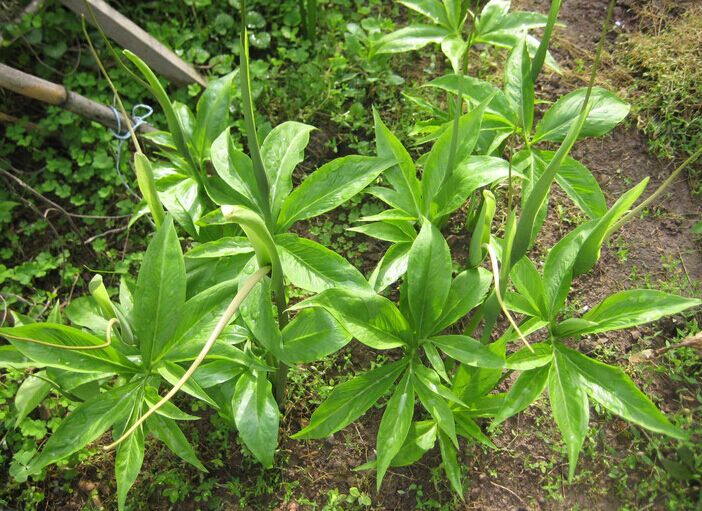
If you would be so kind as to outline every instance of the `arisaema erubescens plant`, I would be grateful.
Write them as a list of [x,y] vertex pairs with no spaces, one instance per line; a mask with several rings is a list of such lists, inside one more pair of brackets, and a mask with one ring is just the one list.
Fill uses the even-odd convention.
[[[410,464],[417,460],[438,441],[446,473],[456,492],[463,493],[456,455],[459,446],[457,438],[463,436],[491,446],[490,442],[473,420],[471,409],[450,390],[452,366],[459,362],[466,365],[494,369],[504,368],[504,358],[476,340],[462,335],[441,335],[485,299],[490,287],[491,274],[483,268],[466,270],[453,277],[450,250],[439,230],[429,221],[425,221],[408,254],[408,269],[402,286],[399,308],[390,300],[374,293],[340,288],[329,289],[297,304],[292,308],[300,310],[321,308],[333,316],[346,331],[360,342],[377,350],[401,349],[401,355],[395,360],[366,372],[336,387],[313,414],[308,425],[293,437],[307,439],[324,438],[342,429],[362,415],[386,394],[390,393],[377,436],[377,483],[378,489],[389,466]],[[431,420],[416,418],[415,405],[417,399]],[[440,351],[447,357],[446,362],[441,358]]]
[[13,366],[18,362],[38,370],[28,377],[14,398],[19,417],[27,416],[52,390],[66,396],[75,403],[75,407],[60,424],[38,454],[12,475],[19,480],[38,474],[47,466],[69,457],[111,429],[115,440],[138,423],[132,434],[117,446],[115,465],[119,508],[123,508],[128,491],[138,476],[144,457],[144,438],[151,433],[177,455],[200,470],[206,470],[176,422],[198,419],[168,401],[142,423],[139,418],[159,401],[162,388],[178,384],[208,338],[220,339],[203,362],[179,388],[184,392],[206,403],[225,415],[231,407],[231,396],[226,396],[226,384],[232,380],[247,381],[273,370],[258,354],[245,327],[230,323],[232,296],[240,302],[269,268],[257,272],[244,283],[232,280],[222,282],[188,298],[188,285],[183,255],[172,219],[167,216],[147,248],[137,279],[122,278],[118,301],[112,301],[99,275],[90,282],[91,295],[75,299],[64,312],[71,325],[54,322],[21,324],[0,328],[0,335],[11,343],[2,351],[2,364]]
[[[532,12],[510,12],[511,0],[491,0],[477,13],[478,3],[459,0],[397,0],[401,4],[425,17],[428,22],[412,24],[386,35],[373,43],[372,52],[379,54],[397,53],[418,50],[429,44],[439,44],[443,53],[449,61],[455,73],[465,73],[465,56],[471,47],[479,44],[490,45],[501,48],[513,48],[526,31],[547,26],[547,17],[541,14]],[[528,50],[535,56],[539,47],[539,40],[532,35],[528,35],[526,40]],[[556,63],[549,54],[544,55],[550,67],[557,68]]]
[[[393,208],[365,220],[372,222],[358,230],[393,243],[370,280],[378,291],[403,276],[399,308],[386,299],[347,291],[328,290],[295,306],[325,308],[355,339],[375,349],[401,348],[400,358],[339,385],[314,413],[308,425],[295,436],[302,438],[319,438],[340,430],[388,395],[376,442],[376,459],[362,468],[376,467],[378,486],[389,467],[413,463],[438,441],[445,471],[455,491],[462,492],[460,470],[456,460],[455,433],[490,446],[474,419],[492,418],[492,428],[525,408],[548,389],[552,413],[568,450],[571,477],[587,430],[590,400],[635,424],[679,439],[686,435],[670,423],[622,370],[595,360],[569,347],[571,338],[644,324],[700,305],[700,301],[651,290],[629,290],[609,296],[580,318],[564,317],[572,280],[592,270],[608,237],[633,215],[631,208],[647,186],[647,179],[630,189],[609,208],[591,173],[560,169],[577,164],[567,158],[572,146],[583,136],[603,135],[621,121],[629,107],[593,86],[598,56],[589,87],[555,103],[539,123],[533,136],[533,81],[524,39],[516,47],[508,64],[523,78],[512,102],[502,91],[486,88],[466,116],[454,111],[454,122],[447,123],[428,154],[420,158],[424,170],[419,180],[412,158],[376,116],[376,141],[378,154],[394,154],[398,164],[384,173],[391,188],[370,188],[370,192]],[[442,204],[463,205],[467,196],[460,183],[471,193],[511,175],[523,178],[521,211],[514,209],[511,186],[506,196],[506,221],[500,238],[493,233],[493,219],[499,204],[488,190],[484,190],[472,221],[469,217],[468,268],[452,280],[451,257],[438,228],[442,220]],[[550,250],[541,273],[527,255],[540,229],[550,187],[559,175],[565,189],[590,218]],[[484,158],[503,147],[504,136],[480,156],[471,156],[495,97],[512,123],[506,133],[521,139],[529,164],[517,166],[525,175],[517,175],[514,163],[497,158],[502,173],[480,185],[481,172],[491,169],[487,160],[464,174],[459,167],[471,158]],[[492,341],[500,310],[510,325],[496,341]],[[536,142],[560,142],[557,152],[547,153],[533,147]],[[438,176],[462,176],[454,182],[436,180],[434,162],[441,155]],[[454,323],[465,327],[464,335],[440,335]],[[508,378],[515,378],[507,393],[498,386]],[[449,322],[442,322],[448,308],[456,312]],[[481,326],[480,342],[469,336]],[[451,131],[465,126],[467,130],[454,138]],[[424,409],[415,410],[415,393]],[[494,275],[481,268],[486,259]],[[418,221],[423,225],[418,236],[413,227]],[[460,320],[473,309],[467,325]],[[436,192],[446,185],[446,199]],[[510,344],[514,342],[525,344],[520,350]],[[453,306],[464,298],[466,307]],[[517,66],[515,54],[524,59]]]

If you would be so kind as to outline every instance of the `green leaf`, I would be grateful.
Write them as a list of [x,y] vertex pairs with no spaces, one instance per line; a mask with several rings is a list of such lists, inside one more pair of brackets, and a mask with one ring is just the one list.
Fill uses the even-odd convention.
[[342,429],[365,413],[393,384],[407,364],[405,358],[395,362],[377,367],[335,387],[325,401],[315,410],[307,427],[292,436],[292,438],[303,439],[315,439],[324,438]]
[[[561,141],[565,138],[569,128],[577,118],[581,109],[588,88],[581,88],[562,97],[546,112],[541,120],[537,125],[533,142],[542,141]],[[629,105],[610,92],[600,87],[593,87],[591,98],[593,106],[578,137],[582,138],[596,136],[601,136],[609,132],[627,116],[630,109]]]
[[[139,426],[135,431],[126,438],[123,442],[118,445],[115,457],[115,476],[117,484],[117,496],[118,508],[120,511],[124,509],[128,492],[135,482],[138,476],[142,466],[144,457],[144,435],[143,426]],[[141,396],[137,393],[131,400],[131,406],[132,408],[130,420],[126,423],[125,428],[132,425],[140,416],[143,403]]]
[[187,145],[181,124],[172,104],[158,78],[140,58],[128,50],[123,50],[124,55],[131,61],[132,61],[142,74],[146,78],[151,89],[151,93],[155,96],[165,114],[169,131],[180,155],[184,157],[195,172],[195,163]]
[[207,472],[207,470],[197,457],[195,451],[173,419],[156,414],[154,414],[147,419],[146,423],[148,431],[167,446],[173,453],[202,472]]
[[184,261],[177,234],[171,217],[168,217],[149,244],[144,257],[138,277],[134,296],[135,306],[133,313],[134,329],[145,366],[149,367],[153,359],[158,357],[176,330],[181,309],[185,303],[186,289],[186,279]]
[[451,283],[452,262],[449,248],[440,231],[430,221],[425,220],[420,231],[409,252],[408,269],[405,277],[408,291],[408,302],[416,335],[421,338],[431,333],[437,321],[440,317],[447,299]]
[[504,359],[497,355],[486,346],[478,341],[467,336],[459,335],[445,335],[443,336],[430,337],[430,341],[448,356],[465,364],[470,366],[495,369],[503,368],[505,364]]
[[225,237],[212,241],[196,245],[192,249],[185,253],[185,258],[192,259],[207,259],[224,257],[250,253],[253,253],[254,249],[248,239],[242,236],[236,237]]
[[683,440],[687,438],[686,434],[668,421],[664,414],[638,389],[628,376],[620,369],[594,360],[559,343],[556,346],[559,352],[573,365],[575,370],[579,373],[581,385],[585,386],[591,398],[611,412],[627,420],[652,431],[665,434]]
[[[170,362],[164,362],[162,366],[158,367],[158,372],[166,381],[172,385],[176,385],[179,380],[185,373],[185,369],[174,363]],[[190,379],[179,389],[183,392],[199,399],[209,404],[215,408],[219,408],[217,404],[193,379]]]
[[114,423],[119,420],[127,413],[131,405],[130,394],[136,390],[140,382],[135,382],[125,386],[111,390],[81,404],[66,417],[59,425],[46,443],[41,453],[30,462],[27,468],[27,474],[37,474],[45,467],[70,455],[80,450],[85,446],[98,438]]
[[378,295],[366,293],[359,293],[353,290],[344,288],[332,288],[290,307],[294,310],[310,307],[321,307],[331,314],[352,336],[362,343],[375,349],[390,349],[406,345],[403,337],[408,335],[410,331],[409,324],[394,304],[388,299]]
[[320,292],[329,288],[340,286],[369,291],[370,286],[361,273],[340,255],[313,241],[293,234],[276,235],[275,240],[278,250],[285,277],[295,286],[310,292]]
[[[197,416],[185,413],[170,401],[167,401],[154,413],[175,420],[184,420],[189,421],[200,419]],[[158,403],[161,399],[156,388],[152,386],[146,386],[144,393],[144,402],[150,407],[152,407]]]
[[452,280],[450,289],[440,317],[437,321],[432,333],[436,334],[441,332],[458,321],[470,311],[481,303],[487,294],[492,281],[492,277],[491,273],[483,268],[473,268],[464,271],[459,274]]
[[272,218],[276,219],[284,200],[292,192],[292,174],[297,165],[304,160],[304,150],[309,141],[310,132],[316,128],[297,122],[287,121],[273,128],[266,137],[261,147],[261,155],[270,185],[270,197],[272,209]]
[[411,157],[399,140],[384,124],[375,108],[373,110],[377,155],[382,158],[394,158],[398,163],[385,171],[384,176],[402,198],[401,209],[415,216],[420,216],[421,194],[421,189],[414,163]]
[[45,371],[40,371],[33,375],[29,375],[23,381],[15,394],[14,403],[17,414],[15,421],[14,428],[18,427],[22,420],[30,414],[44,399],[49,393],[52,386],[45,378],[46,374]]
[[606,298],[582,317],[589,324],[583,324],[583,328],[569,332],[569,335],[582,335],[623,329],[648,323],[655,321],[663,317],[679,313],[689,308],[698,306],[702,303],[699,299],[682,297],[655,290],[645,289],[620,291]]
[[426,17],[434,23],[438,25],[442,24],[449,27],[449,24],[443,4],[438,0],[398,0],[398,3],[421,14]]
[[456,94],[460,92],[463,96],[465,100],[469,101],[472,106],[476,106],[489,98],[492,98],[488,104],[485,111],[485,118],[493,118],[498,120],[507,125],[515,125],[518,121],[516,114],[503,91],[494,85],[486,81],[466,75],[447,74],[437,78],[426,84],[426,86],[439,88],[446,91]]
[[553,358],[553,348],[551,344],[547,343],[532,343],[531,349],[524,347],[506,358],[506,367],[513,370],[526,371],[549,364]]
[[39,344],[35,341],[61,346],[91,346],[104,345],[105,341],[87,332],[63,325],[47,323],[31,323],[21,326],[0,328],[0,336],[7,338],[14,347],[23,355],[41,366],[50,366],[78,372],[103,372],[123,374],[129,374],[135,370],[136,366],[112,346],[98,349],[80,350],[70,350]]
[[401,448],[393,460],[391,466],[397,467],[410,465],[421,459],[425,452],[432,448],[436,442],[437,430],[437,424],[432,420],[426,420],[412,423]]
[[[21,353],[14,345],[4,345],[0,347],[0,368],[4,369],[9,368],[23,369],[30,367],[42,367],[44,364],[32,361]],[[0,330],[0,336],[5,336],[1,332]]]
[[[570,157],[566,157],[561,164],[555,179],[559,185],[580,209],[591,218],[599,218],[607,213],[607,204],[598,182],[589,170],[578,161]],[[532,150],[533,154],[547,165],[553,158],[555,153],[551,151]]]
[[409,370],[404,375],[387,404],[380,423],[376,441],[377,463],[377,489],[379,490],[386,471],[402,447],[411,426],[414,412],[414,403],[415,399],[412,381]]
[[527,257],[523,257],[512,267],[510,275],[511,279],[519,293],[527,299],[529,303],[535,310],[539,312],[543,319],[548,318],[548,312],[545,301],[545,293],[542,278],[532,261]]
[[452,412],[444,398],[436,394],[425,385],[425,383],[414,374],[412,374],[413,384],[418,397],[423,406],[429,413],[436,422],[440,430],[446,434],[454,446],[458,447],[458,443],[456,435],[454,418]]
[[[229,360],[215,360],[204,363],[198,367],[192,376],[192,378],[201,388],[206,389],[214,387],[238,377],[243,372],[244,368],[239,366],[233,365]],[[174,417],[170,417],[179,420],[184,420]]]
[[369,282],[375,291],[379,293],[399,279],[406,271],[409,257],[409,253],[412,243],[398,243],[390,246],[390,247],[383,256],[369,278]]
[[237,382],[232,402],[235,413],[234,419],[241,438],[257,459],[267,468],[271,468],[273,464],[273,459],[278,440],[279,410],[272,393],[272,386],[265,373],[253,372],[244,372]]
[[[230,133],[230,129],[226,129],[216,138],[211,147],[211,158],[214,168],[221,179],[249,203],[239,204],[255,210],[261,215],[266,207],[263,193],[260,189],[255,175],[252,161],[248,156],[235,147]],[[229,204],[238,204],[233,197]]]
[[[255,286],[241,304],[239,311],[246,325],[260,345],[279,358],[283,350],[282,337],[277,320],[277,316],[273,308],[270,279],[264,277]],[[249,277],[249,276],[245,274],[240,278],[240,288]]]
[[456,423],[457,433],[462,436],[476,441],[483,445],[492,449],[498,449],[495,445],[483,432],[478,425],[470,415],[470,412],[463,410],[453,410],[454,418]]
[[583,274],[593,268],[600,256],[601,248],[616,221],[621,218],[643,192],[649,180],[647,176],[637,185],[623,194],[591,230],[579,249],[578,254],[573,265],[573,276],[578,276]]
[[550,370],[550,365],[545,365],[540,367],[522,372],[512,385],[506,396],[501,408],[496,415],[490,427],[491,429],[525,409],[540,396],[546,386]]
[[373,43],[372,53],[378,54],[401,53],[420,49],[430,43],[440,43],[450,32],[445,28],[437,26],[417,24],[408,26],[383,36]]
[[461,472],[457,458],[457,448],[451,440],[443,431],[439,431],[439,439],[440,451],[445,473],[453,489],[461,498],[463,501],[463,490],[461,478]]
[[283,348],[282,359],[288,364],[311,363],[339,350],[351,340],[351,335],[346,332],[328,312],[320,308],[304,309],[282,330],[283,342]]
[[[489,156],[470,156],[456,167],[453,173],[446,180],[437,193],[432,208],[432,219],[440,218],[453,212],[462,206],[470,195],[480,188],[494,184],[509,177],[509,163],[501,158]],[[523,177],[519,173],[513,170],[512,177]]]
[[209,81],[205,90],[197,103],[195,122],[193,133],[193,143],[196,151],[201,161],[209,157],[210,148],[215,139],[229,126],[229,107],[234,95],[234,79],[239,71],[234,71],[218,79]]
[[413,222],[409,221],[381,221],[379,222],[368,223],[352,227],[347,230],[364,234],[377,239],[394,243],[413,242],[416,236],[416,232],[414,231]]
[[526,138],[530,137],[532,129],[534,116],[534,83],[531,76],[531,60],[527,50],[526,39],[522,38],[517,46],[515,46],[509,57],[505,67],[505,94],[512,107],[518,114],[518,118]]
[[451,153],[454,129],[454,123],[450,124],[448,128],[440,135],[432,147],[426,159],[422,180],[424,207],[425,213],[428,211],[435,197],[446,180],[455,172],[457,167],[471,155],[478,141],[483,115],[492,98],[488,97],[479,105],[466,114],[461,116],[458,123],[458,130],[456,150],[453,159]]
[[548,380],[548,389],[552,413],[567,447],[569,463],[569,480],[574,476],[578,458],[588,429],[589,415],[589,403],[585,391],[580,384],[578,374],[574,370],[569,361],[564,355],[556,350],[550,369]]
[[322,166],[310,175],[295,189],[284,200],[278,220],[278,231],[285,231],[296,221],[311,218],[331,210],[337,207],[357,194],[377,178],[379,174],[396,163],[394,159],[386,159],[353,155],[338,158]]

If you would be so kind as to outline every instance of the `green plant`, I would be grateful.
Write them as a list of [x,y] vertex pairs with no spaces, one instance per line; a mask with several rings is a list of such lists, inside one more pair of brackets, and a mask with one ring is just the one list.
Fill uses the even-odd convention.
[[[592,86],[614,1],[610,5],[589,87],[556,103],[539,124],[542,135],[530,138],[533,110],[533,81],[531,61],[524,42],[518,44],[506,66],[520,76],[515,102],[528,152],[534,139],[552,137],[561,144],[543,169],[526,180],[519,217],[513,207],[510,185],[503,238],[490,234],[497,204],[491,193],[484,191],[482,206],[470,223],[469,268],[452,280],[452,256],[437,226],[443,216],[463,204],[470,193],[512,173],[512,165],[501,159],[496,179],[484,160],[471,171],[460,171],[477,144],[486,107],[497,95],[492,91],[465,117],[456,109],[453,121],[421,160],[425,168],[420,182],[409,154],[376,118],[376,142],[379,154],[394,154],[399,164],[385,173],[394,189],[370,190],[394,208],[368,220],[385,222],[366,229],[371,234],[395,243],[374,274],[376,290],[403,276],[398,307],[384,297],[331,288],[294,306],[298,309],[321,308],[330,313],[354,338],[376,350],[403,348],[402,357],[338,386],[313,414],[308,425],[294,436],[298,438],[321,438],[340,430],[363,414],[387,392],[391,392],[377,437],[376,460],[362,468],[376,467],[378,488],[389,466],[414,463],[438,441],[446,474],[454,489],[462,496],[461,472],[456,460],[457,434],[486,445],[492,445],[474,419],[492,417],[491,430],[529,405],[548,387],[552,414],[566,444],[570,468],[569,475],[572,479],[589,422],[589,399],[615,414],[652,431],[683,440],[687,435],[671,424],[623,371],[595,360],[568,347],[566,339],[639,325],[701,305],[702,301],[651,290],[631,290],[613,294],[579,318],[562,318],[572,280],[594,268],[606,238],[660,193],[660,189],[632,211],[628,211],[645,189],[647,178],[619,198],[609,210],[591,174],[574,195],[590,211],[597,205],[597,213],[551,248],[543,265],[543,277],[526,254],[540,230],[542,213],[551,186],[574,143],[581,137],[606,132],[621,120],[621,111],[608,107],[606,115],[596,114],[602,93]],[[466,330],[469,335],[482,322],[482,343],[466,335],[440,335],[474,308],[475,312]],[[497,341],[490,343],[500,310],[511,325]],[[507,394],[492,391],[514,371],[519,374]],[[415,392],[429,419],[415,420]],[[489,274],[479,266],[487,256],[492,268],[494,285],[491,290]],[[520,339],[526,346],[507,356],[508,343]],[[545,339],[532,345],[526,337],[545,329]],[[415,238],[413,224],[421,218],[422,228]],[[522,315],[518,325],[509,310]],[[480,184],[481,170],[491,176]],[[445,195],[436,192],[446,185]],[[515,55],[523,60],[515,66]]]

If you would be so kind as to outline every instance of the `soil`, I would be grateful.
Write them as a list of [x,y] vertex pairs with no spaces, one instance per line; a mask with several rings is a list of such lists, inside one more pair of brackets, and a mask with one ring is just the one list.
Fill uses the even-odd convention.
[[[606,465],[598,458],[582,459],[578,470],[589,475],[573,485],[566,485],[567,462],[558,433],[545,412],[544,400],[506,423],[494,440],[500,450],[487,452],[477,446],[465,446],[459,455],[467,475],[465,501],[447,509],[511,510],[620,509],[622,504],[614,494]],[[302,442],[289,439],[289,435],[305,425],[314,407],[301,399],[290,402],[281,425],[279,468],[264,473],[263,477],[279,481],[279,492],[247,504],[246,510],[271,509],[292,511],[308,509],[299,496],[324,504],[328,491],[338,489],[346,494],[352,486],[372,495],[374,510],[416,509],[418,500],[452,503],[451,492],[443,478],[432,476],[441,462],[437,451],[432,451],[413,467],[389,470],[380,493],[375,493],[374,472],[356,472],[352,469],[374,456],[375,436],[382,412],[373,409],[351,426],[324,441]],[[700,203],[692,197],[687,183],[682,179],[671,187],[662,201],[645,218],[634,221],[610,241],[594,271],[576,282],[571,302],[591,307],[608,294],[643,283],[640,276],[647,275],[653,283],[669,281],[671,260],[680,262],[676,275],[691,282],[702,281],[702,255],[689,230],[702,213]],[[606,137],[578,142],[572,155],[594,172],[610,204],[643,177],[650,177],[649,194],[671,171],[670,165],[654,158],[648,152],[646,139],[632,127],[622,126]],[[559,32],[555,55],[565,70],[565,77],[546,76],[540,85],[542,95],[552,99],[582,84],[584,73],[575,73],[576,59],[591,53],[597,43],[608,0],[566,0],[560,17],[569,27]],[[674,333],[674,322],[658,325],[659,335],[649,338],[655,331],[651,327],[583,339],[577,347],[587,353],[607,347],[611,363],[626,364],[628,354],[663,342],[665,336]],[[606,449],[611,460],[623,460],[631,447],[631,426],[619,420],[606,419],[593,413],[591,426],[598,453]],[[52,509],[79,509],[97,494],[113,500],[114,483],[94,483],[97,473],[87,468],[77,491],[71,495],[50,496]],[[553,202],[562,205],[562,212],[551,206],[538,251],[551,246],[574,226],[565,224],[562,217],[577,214],[563,193],[555,191]],[[236,477],[246,485],[255,485],[263,471],[242,459],[235,444],[227,466],[211,472],[207,477],[217,479],[222,485]],[[376,355],[357,342],[336,356],[335,366],[342,367],[349,356],[355,370],[366,368]],[[658,373],[649,389],[665,412],[677,406],[674,400],[664,399],[674,383]],[[620,31],[636,27],[631,7],[635,0],[618,1],[614,19],[620,22]],[[545,0],[515,0],[515,8],[546,12],[551,1]],[[199,503],[170,505],[162,500],[145,504],[150,509],[199,509]],[[295,499],[285,502],[285,483],[299,482]],[[329,126],[331,133],[320,131],[313,135],[317,148],[333,135],[334,126]],[[550,495],[543,487],[559,473],[563,475]],[[553,459],[556,450],[562,462],[545,470],[543,461]],[[154,483],[153,475],[140,479],[135,488]],[[159,462],[147,456],[145,474]],[[201,420],[192,428],[207,429],[209,421]],[[240,509],[238,502],[228,502],[223,509]],[[202,446],[200,455],[207,465],[207,446]],[[179,468],[196,479],[195,470]],[[220,489],[214,492],[226,499],[229,494]],[[644,479],[648,474],[633,474],[633,479]],[[106,462],[106,472],[111,474],[111,461]],[[423,487],[421,500],[415,485]],[[663,501],[654,508],[663,508]]]

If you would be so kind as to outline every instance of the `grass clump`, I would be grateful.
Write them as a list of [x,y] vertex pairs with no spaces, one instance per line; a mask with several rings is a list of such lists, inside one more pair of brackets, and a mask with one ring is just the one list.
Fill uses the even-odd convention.
[[[702,143],[702,33],[699,29],[702,25],[702,6],[696,5],[685,9],[677,2],[666,2],[662,5],[648,4],[639,11],[641,30],[633,33],[617,47],[617,60],[623,63],[633,78],[629,91],[639,127],[649,136],[651,148],[658,156],[673,159],[683,158],[692,154]],[[697,195],[702,194],[702,163],[697,162],[690,169],[691,185]]]

